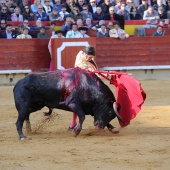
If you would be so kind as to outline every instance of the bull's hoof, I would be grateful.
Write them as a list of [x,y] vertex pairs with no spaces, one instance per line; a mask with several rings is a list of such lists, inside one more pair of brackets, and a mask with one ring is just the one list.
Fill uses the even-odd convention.
[[80,131],[81,130],[73,130],[73,131],[75,138],[78,134],[79,136]]
[[110,129],[110,133],[111,132],[115,134],[119,133],[119,129],[114,127],[113,129]]
[[70,131],[75,130],[73,129],[77,126],[77,122],[75,125],[71,127],[69,125],[68,131]]
[[18,139],[23,140],[24,140],[28,138],[25,136],[23,136]]

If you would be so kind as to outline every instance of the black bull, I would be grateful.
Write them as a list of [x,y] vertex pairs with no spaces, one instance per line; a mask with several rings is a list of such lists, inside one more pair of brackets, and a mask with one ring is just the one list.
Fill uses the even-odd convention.
[[[24,139],[25,137],[22,131],[23,123],[26,120],[26,126],[29,126],[29,117],[30,113],[34,112],[41,109],[45,106],[50,109],[55,108],[73,112],[77,114],[79,118],[79,123],[74,129],[75,136],[79,134],[82,128],[82,125],[85,119],[85,115],[91,114],[90,115],[94,116],[94,120],[95,124],[100,128],[109,127],[113,127],[108,123],[117,116],[120,121],[121,118],[116,110],[117,109],[113,109],[113,103],[115,102],[115,98],[113,94],[109,88],[93,73],[79,68],[74,68],[61,71],[43,73],[35,74],[31,74],[22,79],[18,81],[13,90],[16,109],[18,110],[18,118],[16,123],[17,129],[20,139]],[[29,127],[26,128],[29,130]]]

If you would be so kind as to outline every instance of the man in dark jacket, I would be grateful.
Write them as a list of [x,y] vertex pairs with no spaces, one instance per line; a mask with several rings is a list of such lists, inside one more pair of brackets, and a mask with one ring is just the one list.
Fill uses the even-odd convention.
[[164,34],[163,29],[161,25],[158,25],[157,27],[157,31],[151,36],[163,36]]
[[6,21],[11,21],[11,16],[10,15],[7,11],[7,7],[5,6],[4,5],[1,9],[0,16],[0,20],[4,19]]
[[94,12],[92,16],[93,18],[93,20],[104,20],[105,19],[105,15],[102,11],[101,7],[97,7],[96,10],[95,14]]
[[142,0],[142,4],[138,6],[137,12],[140,14],[140,19],[143,20],[144,10],[145,12],[148,8],[148,4],[147,0]]
[[111,0],[105,0],[104,3],[103,3],[100,5],[102,9],[102,12],[106,13],[105,14],[109,13],[109,9],[111,6],[115,6],[114,0],[111,4],[110,1]]
[[12,28],[13,29],[11,24],[7,24],[6,29],[6,31],[1,34],[1,38],[11,39],[16,38],[16,35],[12,32]]

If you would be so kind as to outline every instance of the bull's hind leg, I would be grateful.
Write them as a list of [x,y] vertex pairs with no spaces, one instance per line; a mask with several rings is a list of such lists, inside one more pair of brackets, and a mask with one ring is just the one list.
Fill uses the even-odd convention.
[[19,115],[16,123],[17,130],[19,135],[20,140],[22,140],[26,138],[26,136],[24,135],[22,130],[23,126],[23,125],[25,118],[22,114],[22,117],[20,113]]
[[[27,103],[23,103],[20,105],[21,104],[16,104],[16,107],[18,111],[18,118],[16,124],[17,129],[19,136],[20,140],[22,140],[26,138],[26,136],[24,135],[22,130],[24,121],[27,120],[27,124],[29,119],[29,114],[31,114],[27,111],[29,110],[28,107],[28,103],[26,104]],[[28,123],[27,126],[29,126]]]
[[74,128],[73,133],[74,131],[75,135],[76,137],[80,132],[82,130],[82,126],[85,119],[85,115],[82,109],[79,105],[79,104],[72,103],[68,105],[71,110],[78,115],[79,119],[79,121],[78,125]]

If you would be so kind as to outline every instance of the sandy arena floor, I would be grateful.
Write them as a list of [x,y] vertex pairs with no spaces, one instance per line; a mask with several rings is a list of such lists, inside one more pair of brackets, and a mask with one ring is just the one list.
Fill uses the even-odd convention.
[[[103,130],[95,130],[93,124],[93,119],[91,116],[87,116],[82,131],[79,136],[75,138],[72,133],[67,131],[68,126],[71,120],[71,113],[59,110],[55,110],[53,116],[50,120],[43,116],[43,112],[48,110],[46,108],[31,115],[31,121],[33,133],[27,135],[28,139],[24,141],[19,141],[15,125],[17,118],[17,112],[14,105],[12,89],[14,87],[0,87],[0,103],[1,107],[0,120],[0,170],[81,170],[160,170],[169,170],[170,156],[170,81],[161,81],[152,80],[148,81],[140,81],[147,94],[147,99],[141,111],[128,127],[121,129],[119,134],[112,134],[107,129]],[[111,123],[119,128],[117,119],[114,119]]]

